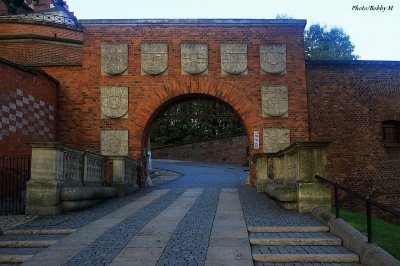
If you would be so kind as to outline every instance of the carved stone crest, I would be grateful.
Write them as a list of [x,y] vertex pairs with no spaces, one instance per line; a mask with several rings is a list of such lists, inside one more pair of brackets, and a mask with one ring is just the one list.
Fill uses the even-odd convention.
[[128,154],[128,130],[107,130],[101,132],[101,153],[102,155],[113,156],[127,156]]
[[152,75],[156,75],[161,74],[167,70],[168,66],[168,45],[165,43],[149,43],[145,44],[141,45],[142,70],[147,74]]
[[221,65],[223,70],[227,73],[235,75],[241,74],[247,70],[247,44],[243,43],[222,43],[221,46]]
[[186,72],[190,74],[200,74],[207,70],[208,66],[208,47],[206,44],[192,43],[181,43],[181,63],[182,69]]
[[286,45],[282,44],[261,44],[260,47],[260,62],[262,70],[268,73],[273,74],[280,74],[285,72],[286,70]]
[[285,86],[268,86],[266,87],[262,87],[262,104],[263,116],[288,116],[288,88]]
[[112,75],[116,75],[124,73],[128,67],[128,44],[101,44],[102,60],[102,71],[107,74]]
[[125,116],[128,112],[128,87],[101,87],[101,105],[102,115],[111,118],[120,118]]
[[286,148],[291,145],[290,144],[290,129],[274,128],[264,128],[263,133],[263,141],[264,153],[271,153],[279,151]]

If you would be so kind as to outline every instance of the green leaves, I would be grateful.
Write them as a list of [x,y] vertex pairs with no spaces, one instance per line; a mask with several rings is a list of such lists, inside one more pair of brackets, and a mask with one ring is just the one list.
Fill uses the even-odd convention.
[[312,24],[309,29],[305,31],[304,37],[305,53],[305,58],[313,60],[355,60],[359,58],[359,56],[354,54],[354,49],[355,47],[350,40],[349,35],[345,34],[342,28],[337,27],[329,28],[326,26],[322,26],[319,24]]

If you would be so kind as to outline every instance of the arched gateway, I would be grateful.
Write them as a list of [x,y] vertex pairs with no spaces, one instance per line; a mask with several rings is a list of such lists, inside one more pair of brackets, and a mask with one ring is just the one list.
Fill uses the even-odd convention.
[[[250,155],[277,151],[299,141],[308,141],[308,120],[303,43],[303,32],[306,20],[83,20],[84,33],[83,56],[83,74],[80,88],[69,88],[67,98],[83,101],[83,112],[70,120],[83,119],[78,122],[85,134],[79,136],[80,142],[92,148],[101,146],[101,152],[105,155],[126,155],[145,162],[145,150],[149,127],[154,118],[162,108],[181,97],[200,96],[216,98],[231,107],[245,126],[250,143]],[[251,166],[251,183],[255,183],[255,169]],[[83,97],[72,94],[74,90],[83,92]]]

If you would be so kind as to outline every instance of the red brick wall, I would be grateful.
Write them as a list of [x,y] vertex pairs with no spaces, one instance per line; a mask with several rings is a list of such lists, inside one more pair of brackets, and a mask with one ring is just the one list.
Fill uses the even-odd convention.
[[189,144],[162,148],[152,149],[152,159],[167,159],[189,161],[198,161],[218,163],[237,164],[243,165],[247,161],[246,153],[246,149],[249,145],[248,136],[238,136],[236,137],[224,138]]
[[[345,62],[308,62],[307,67],[307,86],[309,102],[309,127],[311,140],[327,140],[332,141],[328,149],[328,177],[354,190],[371,195],[384,203],[400,208],[399,196],[400,192],[400,147],[384,147],[381,122],[387,120],[400,120],[400,62],[377,62],[371,61],[346,63]],[[359,203],[357,207],[365,207]]]
[[27,35],[27,34],[43,36],[52,37],[82,41],[83,39],[83,35],[81,30],[77,30],[63,27],[55,25],[54,26],[48,25],[42,25],[39,23],[26,23],[8,22],[0,21],[0,36],[5,35]]
[[30,155],[30,148],[26,143],[36,141],[56,141],[56,130],[55,126],[56,116],[56,103],[58,83],[41,72],[25,69],[8,62],[0,61],[0,120],[0,155]]
[[[303,40],[304,25],[300,23],[287,25],[269,24],[261,26],[247,25],[214,25],[200,26],[196,24],[188,25],[135,24],[129,25],[93,25],[83,22],[85,27],[84,36],[82,86],[70,89],[83,94],[83,106],[76,105],[75,108],[80,109],[81,114],[73,118],[75,124],[81,123],[82,127],[68,132],[59,132],[60,139],[76,137],[81,139],[83,144],[94,151],[100,151],[100,133],[102,129],[129,129],[129,155],[137,159],[142,159],[142,149],[145,144],[149,126],[156,114],[160,112],[167,103],[173,102],[179,97],[185,95],[204,95],[218,98],[233,108],[242,120],[250,137],[251,148],[253,144],[253,130],[261,131],[268,127],[291,128],[291,142],[308,141],[308,119]],[[129,86],[129,112],[128,119],[102,120],[100,116],[100,86]],[[209,67],[207,76],[181,75],[180,46],[183,41],[207,43],[209,51]],[[157,76],[147,76],[141,75],[140,47],[143,42],[164,42],[168,44],[169,54],[168,74]],[[220,43],[233,41],[244,42],[248,44],[248,74],[236,76],[221,76]],[[261,118],[261,87],[267,85],[287,85],[289,89],[289,117]],[[101,43],[127,43],[129,47],[129,66],[127,75],[113,76],[101,75]],[[261,74],[259,52],[259,44],[272,42],[287,44],[287,73],[283,75]],[[260,150],[251,150],[252,154],[262,152],[263,147],[261,142]],[[60,116],[65,117],[70,115],[61,111]]]
[[40,25],[32,23],[29,24],[0,22],[0,58],[25,66],[43,66],[66,65],[78,65],[82,64],[82,42],[83,36],[82,31],[67,28],[63,28],[59,26]]

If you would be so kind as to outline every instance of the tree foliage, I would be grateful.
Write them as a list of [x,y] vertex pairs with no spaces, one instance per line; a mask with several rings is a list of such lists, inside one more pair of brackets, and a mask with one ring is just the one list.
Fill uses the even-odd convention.
[[246,132],[240,120],[229,107],[222,103],[215,101],[211,101],[207,99],[197,99],[193,100],[187,100],[173,105],[168,108],[162,113],[158,115],[152,125],[150,133],[150,140],[153,147],[172,145],[186,144],[206,140],[224,137],[235,136]]
[[339,60],[355,60],[359,58],[359,56],[354,54],[354,49],[355,47],[350,40],[350,37],[344,32],[342,28],[336,27],[329,28],[326,26],[322,26],[319,24],[312,24],[307,31],[306,29],[304,36],[305,52],[305,58],[307,59],[318,60],[323,59],[330,60],[334,59]]

